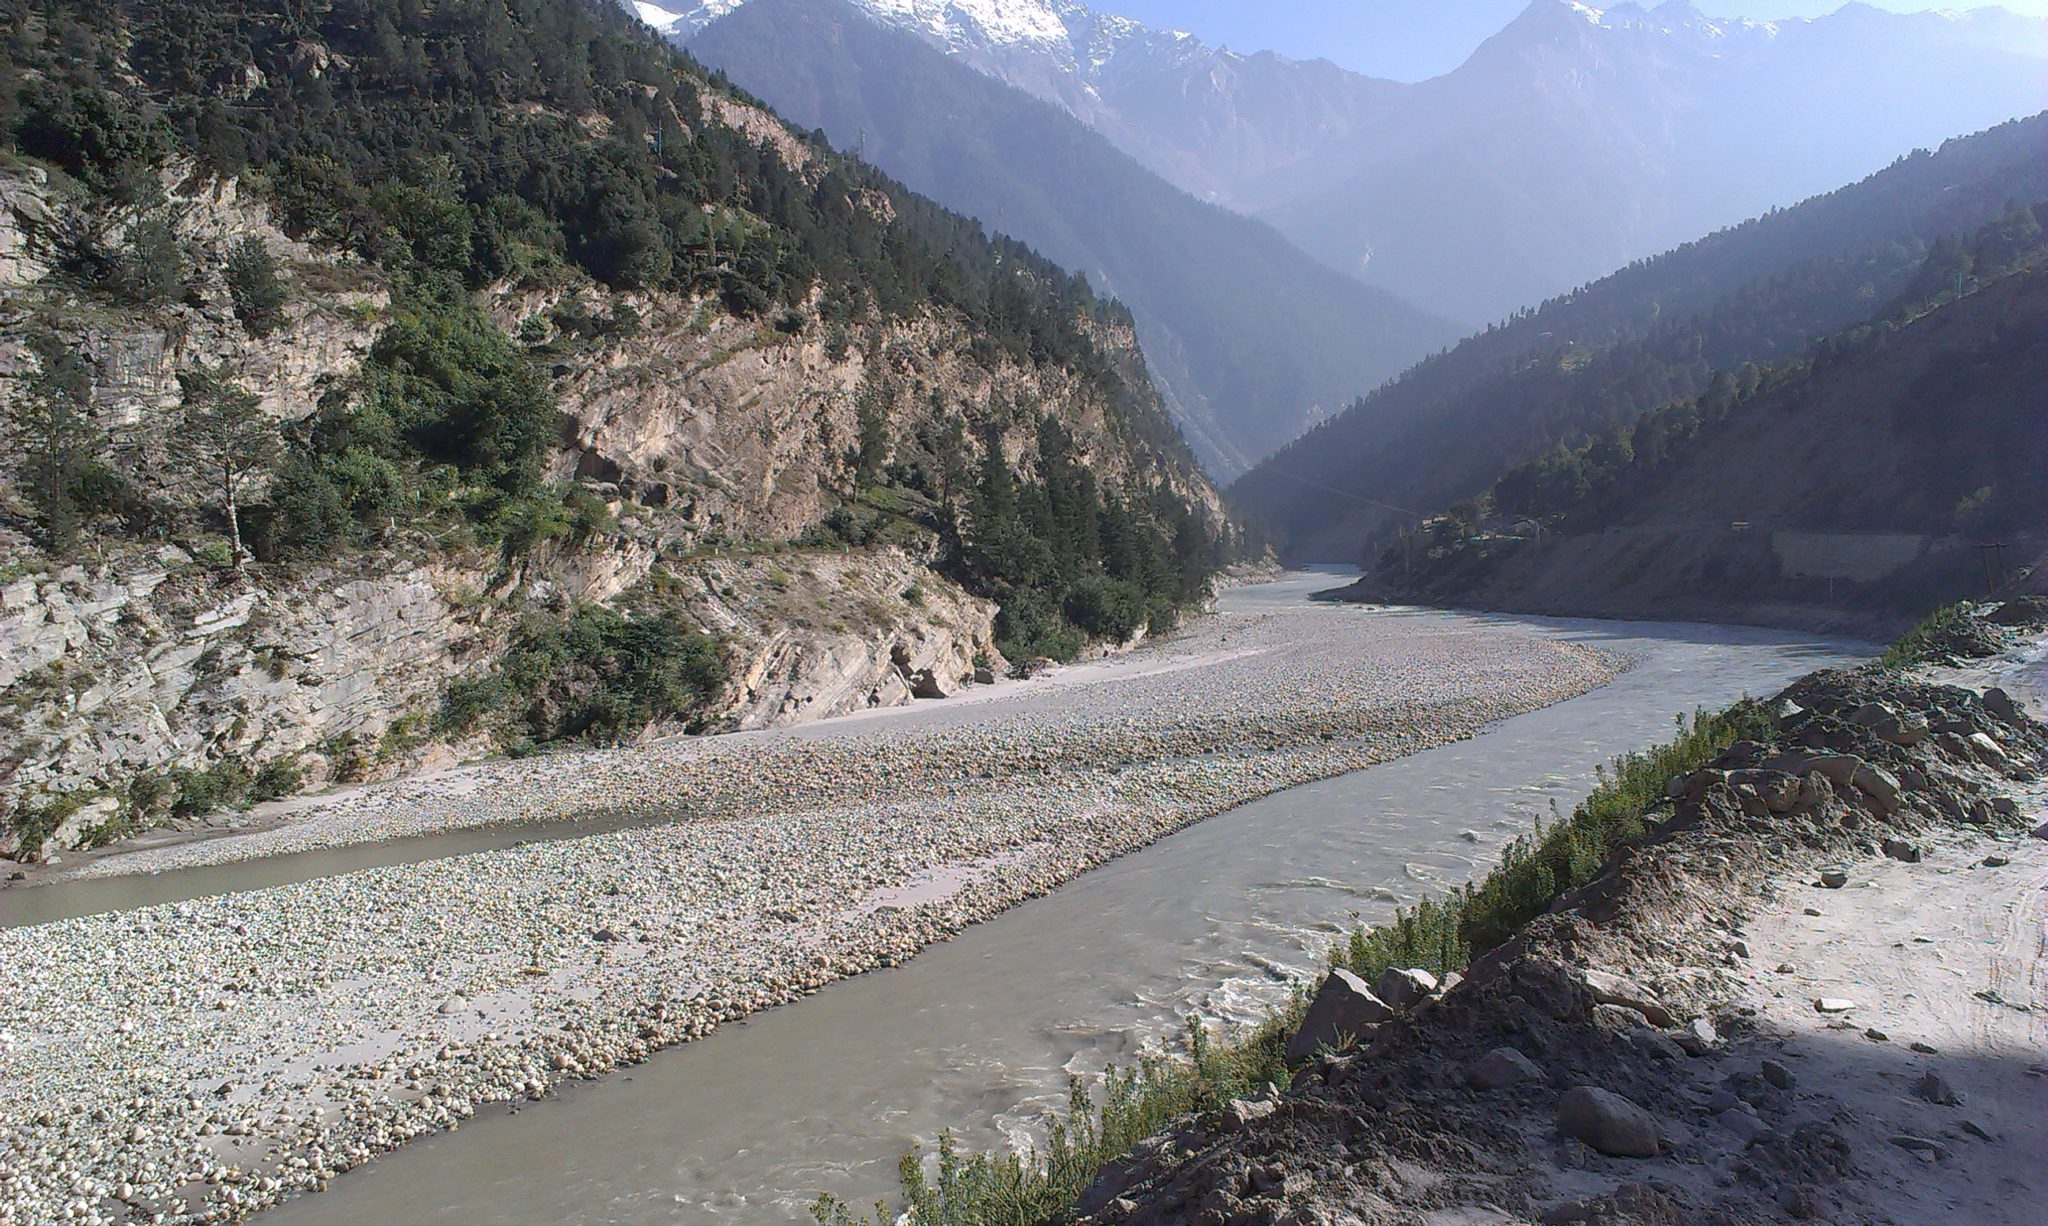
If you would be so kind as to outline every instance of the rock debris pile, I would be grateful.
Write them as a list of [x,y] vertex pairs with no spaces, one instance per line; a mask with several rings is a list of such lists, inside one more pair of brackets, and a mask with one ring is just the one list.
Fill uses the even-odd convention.
[[[1439,989],[1399,971],[1377,986],[1338,970],[1319,987],[1289,1054],[1297,1070],[1290,1089],[1153,1137],[1105,1170],[1082,1206],[1098,1226],[1378,1226],[1423,1221],[1564,1223],[1949,1220],[1967,1204],[1986,1221],[2025,1220],[2029,1158],[2043,1143],[2048,1068],[2034,1046],[2031,1081],[2001,1062],[2020,1058],[1986,1037],[2024,1033],[2032,1002],[2000,995],[2039,989],[2028,932],[1981,966],[1963,961],[1976,930],[1931,931],[1894,919],[1901,899],[1928,898],[1941,915],[1974,897],[1993,933],[2010,926],[1999,907],[2030,893],[2017,878],[1982,876],[2023,856],[2048,879],[2048,826],[2031,839],[2048,734],[2001,688],[1977,692],[1869,669],[1815,673],[1783,692],[1771,743],[1736,743],[1707,768],[1672,780],[1650,835],[1612,858],[1597,877]],[[1854,982],[1867,963],[1912,956],[1917,944],[1936,965],[1874,996],[1806,995],[1802,987]],[[1791,949],[1835,964],[1761,968],[1765,948]],[[1899,1043],[1879,1024],[1922,1027],[1942,1042]],[[2002,1099],[1973,1116],[1961,1078]],[[1964,988],[1981,972],[1994,986],[1971,994]]]

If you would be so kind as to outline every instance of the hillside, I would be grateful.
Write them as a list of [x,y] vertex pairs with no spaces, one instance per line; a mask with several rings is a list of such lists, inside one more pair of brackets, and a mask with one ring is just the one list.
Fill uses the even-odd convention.
[[609,3],[458,0],[426,10],[347,0],[325,5],[77,2],[11,12],[0,26],[0,421],[11,446],[0,491],[0,685],[7,707],[0,841],[61,847],[244,801],[508,748],[805,719],[954,691],[1007,665],[1137,636],[1202,598],[1235,533],[1149,385],[1127,314],[1048,262],[804,137],[700,70]]
[[990,78],[839,0],[755,0],[688,37],[691,53],[766,100],[797,124],[819,127],[840,148],[854,149],[913,188],[1029,244],[1131,308],[1146,355],[1198,453],[1212,473],[1235,475],[1347,400],[1457,337],[1455,327],[1316,263],[1267,226],[1195,200],[1156,176],[1064,111]]
[[[1520,467],[1498,482],[1488,498],[1521,530],[1497,533],[1449,520],[1390,545],[1356,594],[1469,606],[1609,616],[1822,624],[1884,634],[1909,624],[1929,608],[1971,595],[2035,562],[2048,548],[2048,419],[2041,414],[2040,391],[2048,370],[2048,248],[2038,224],[2028,224],[2031,267],[1999,278],[1973,292],[1835,337],[1745,385],[1724,376],[1703,395],[1650,414],[1630,433]],[[1975,546],[1989,541],[2005,547],[1987,558]]]
[[1362,557],[1381,536],[1480,492],[1507,469],[1552,449],[1632,424],[1660,404],[1701,393],[1714,373],[1795,355],[1813,339],[1881,315],[1920,274],[1931,247],[1944,238],[1967,234],[2007,211],[2008,202],[2048,199],[2048,117],[2036,116],[1916,154],[1859,183],[1743,224],[1623,270],[1467,340],[1445,355],[1430,359],[1276,454],[1231,487],[1234,503],[1270,527],[1291,557],[1328,560]]

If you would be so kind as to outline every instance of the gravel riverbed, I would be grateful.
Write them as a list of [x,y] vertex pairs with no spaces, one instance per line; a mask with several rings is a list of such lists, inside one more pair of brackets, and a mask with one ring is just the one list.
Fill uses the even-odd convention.
[[1211,617],[1113,667],[1019,688],[992,700],[924,703],[915,717],[859,720],[822,730],[685,741],[486,765],[439,778],[366,789],[301,809],[276,830],[93,860],[81,874],[161,869],[481,825],[628,810],[675,821],[0,932],[0,1223],[234,1220],[421,1134],[457,1126],[481,1107],[545,1094],[562,1079],[596,1075],[842,977],[887,964],[1109,859],[1255,797],[1434,746],[1607,682],[1626,663],[1578,646],[1452,616],[1312,608]]

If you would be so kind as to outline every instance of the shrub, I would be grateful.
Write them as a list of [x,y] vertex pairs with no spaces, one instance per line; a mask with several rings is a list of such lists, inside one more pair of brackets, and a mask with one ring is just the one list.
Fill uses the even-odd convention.
[[257,803],[281,798],[295,794],[303,782],[303,772],[295,755],[269,759],[259,767],[250,784],[249,799]]
[[275,262],[261,240],[252,236],[238,241],[226,256],[224,275],[235,315],[250,335],[260,339],[283,325],[285,318],[282,308],[287,298],[285,287],[277,274]]
[[1284,1044],[1301,1017],[1300,997],[1243,1035],[1219,1043],[1192,1017],[1188,1019],[1185,1054],[1147,1056],[1134,1068],[1108,1070],[1099,1104],[1092,1101],[1079,1079],[1070,1079],[1067,1108],[1048,1122],[1045,1147],[1024,1152],[962,1155],[949,1133],[942,1133],[935,1146],[935,1177],[927,1179],[920,1153],[906,1154],[898,1166],[906,1210],[900,1218],[878,1203],[873,1218],[856,1214],[840,1199],[823,1195],[811,1208],[819,1226],[886,1226],[899,1220],[913,1226],[1018,1226],[1059,1221],[1108,1161],[1128,1153],[1132,1145],[1187,1113],[1215,1115],[1231,1100],[1253,1094],[1270,1081],[1285,1080]]
[[1119,642],[1127,641],[1149,622],[1146,597],[1134,584],[1099,575],[1082,577],[1068,592],[1062,608],[1066,619],[1089,636]]
[[630,617],[609,608],[592,606],[577,609],[564,619],[530,617],[518,640],[492,675],[456,682],[446,693],[439,721],[443,729],[460,734],[497,715],[506,742],[523,739],[538,744],[567,739],[601,742],[625,739],[657,721],[690,717],[724,689],[726,664],[716,642],[665,611]]
[[1372,978],[1390,966],[1418,966],[1443,974],[1504,943],[1524,924],[1544,912],[1557,895],[1588,883],[1613,852],[1647,832],[1646,814],[1662,799],[1665,782],[1673,775],[1698,769],[1735,740],[1769,737],[1773,724],[1761,704],[1745,700],[1723,711],[1679,717],[1677,735],[1666,743],[1617,758],[1611,768],[1600,768],[1596,787],[1566,820],[1510,842],[1499,865],[1478,884],[1398,914],[1394,922],[1379,929],[1357,931],[1333,954],[1333,961]]
[[1877,663],[1881,668],[1897,670],[1944,659],[1947,654],[1947,644],[1961,637],[1966,637],[1970,627],[1969,602],[1958,602],[1935,610],[1903,634],[1879,656]]
[[201,770],[177,769],[170,772],[169,778],[177,790],[170,806],[171,816],[178,818],[202,817],[217,811],[243,805],[249,797],[252,775],[238,758],[228,757]]

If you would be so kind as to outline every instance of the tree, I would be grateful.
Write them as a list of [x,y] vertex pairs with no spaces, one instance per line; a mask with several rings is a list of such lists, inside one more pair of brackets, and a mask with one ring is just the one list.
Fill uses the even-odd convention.
[[6,425],[10,448],[16,456],[16,480],[39,517],[44,546],[55,553],[65,553],[75,546],[89,513],[79,496],[81,485],[96,466],[105,439],[89,415],[93,376],[85,358],[49,331],[38,329],[27,336],[27,345],[37,360],[37,370],[28,380],[21,403]]
[[260,239],[251,236],[240,240],[231,250],[225,262],[224,275],[236,317],[251,336],[262,339],[284,323],[282,307],[288,295],[277,274],[275,263]]
[[260,410],[258,397],[232,380],[223,367],[200,366],[179,373],[185,418],[171,442],[174,455],[198,481],[214,486],[229,533],[235,569],[242,570],[245,560],[240,528],[241,495],[251,477],[273,463],[280,451],[280,438],[274,425]]

